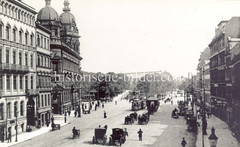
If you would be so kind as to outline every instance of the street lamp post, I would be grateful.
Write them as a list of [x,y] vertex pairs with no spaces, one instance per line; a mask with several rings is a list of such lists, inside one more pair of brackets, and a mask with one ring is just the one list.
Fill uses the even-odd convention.
[[218,139],[219,138],[215,135],[215,131],[214,127],[212,127],[211,132],[211,134],[208,139],[209,139],[209,141],[210,147],[216,147]]
[[16,113],[16,124],[15,128],[16,132],[16,138],[15,142],[18,142],[17,136],[18,134],[18,110]]
[[202,124],[202,147],[204,147],[204,135],[207,135],[206,131],[207,127],[206,113],[205,110],[205,93],[204,78],[204,71],[205,73],[204,68],[203,66],[202,71],[202,81],[203,95],[203,104],[202,102],[203,108],[202,107],[203,111]]

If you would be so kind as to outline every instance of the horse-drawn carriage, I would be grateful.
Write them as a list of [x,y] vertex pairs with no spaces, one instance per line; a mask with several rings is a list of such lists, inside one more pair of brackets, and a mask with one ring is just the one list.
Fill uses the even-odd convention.
[[126,116],[124,122],[125,126],[126,125],[132,124],[131,125],[133,124],[133,120],[131,116]]
[[145,113],[141,115],[139,115],[138,119],[138,123],[139,125],[148,124],[150,115],[148,114],[150,113]]
[[134,122],[135,121],[137,120],[137,113],[135,112],[133,113],[132,113],[128,116],[125,117],[124,122],[125,125],[131,124],[131,126]]
[[134,99],[132,102],[132,110],[135,111],[143,109],[145,109],[146,105],[146,100],[144,99]]
[[172,112],[172,118],[178,118],[179,117],[178,112],[179,111],[175,108]]
[[188,120],[188,131],[195,132],[199,131],[198,130],[199,123],[197,122],[197,118],[195,117],[189,117]]
[[125,127],[125,130],[124,130],[120,128],[113,128],[112,131],[111,137],[109,139],[109,144],[112,145],[120,145],[120,146],[125,143],[126,139],[126,136],[128,136],[128,133]]
[[157,111],[159,106],[159,102],[157,98],[153,97],[149,97],[151,98],[148,98],[146,102],[149,115],[150,114],[155,114],[153,113]]
[[51,128],[52,126],[52,131],[56,130],[60,130],[61,126],[60,128],[60,124],[51,123],[53,124],[52,125]]
[[107,143],[107,138],[106,133],[107,129],[105,128],[95,128],[95,131],[92,142],[93,142],[93,144],[97,143],[95,144],[101,144],[105,145],[106,141]]

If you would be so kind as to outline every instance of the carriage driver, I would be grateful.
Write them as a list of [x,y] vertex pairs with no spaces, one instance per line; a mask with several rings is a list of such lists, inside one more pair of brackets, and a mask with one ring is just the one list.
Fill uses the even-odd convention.
[[76,135],[76,130],[74,126],[72,130],[73,136],[74,139]]

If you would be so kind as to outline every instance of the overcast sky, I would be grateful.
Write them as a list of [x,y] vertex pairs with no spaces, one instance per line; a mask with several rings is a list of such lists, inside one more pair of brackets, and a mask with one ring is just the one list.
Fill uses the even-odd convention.
[[[222,20],[227,20],[234,16],[240,16],[240,1],[217,1],[211,0],[207,1],[201,0],[197,1],[163,0],[69,0],[70,4],[71,12],[75,17],[81,38],[80,39],[81,44],[80,49],[83,59],[81,63],[83,71],[100,72],[135,72],[167,70],[175,76],[186,76],[190,71],[195,74],[200,53],[207,47],[214,35],[218,23]],[[22,0],[26,3],[35,8],[37,12],[45,6],[45,0]],[[51,0],[51,6],[61,15],[64,0]]]

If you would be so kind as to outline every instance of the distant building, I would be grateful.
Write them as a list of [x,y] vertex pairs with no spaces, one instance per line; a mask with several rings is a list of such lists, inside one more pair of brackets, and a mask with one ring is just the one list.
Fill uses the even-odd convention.
[[[19,0],[1,0],[0,3],[0,141],[6,140],[8,134],[15,135],[16,133],[16,127],[18,132],[18,133],[25,132],[28,124],[33,122],[29,121],[30,119],[34,121],[35,113],[34,111],[36,106],[34,104],[35,99],[38,93],[36,89],[36,70],[35,59],[36,55],[35,38],[35,10],[31,7]],[[32,111],[30,116],[29,112]]]
[[199,60],[198,67],[197,71],[198,70],[197,76],[198,80],[197,89],[200,94],[198,96],[198,103],[206,102],[205,103],[205,105],[208,110],[211,110],[210,93],[210,78],[209,65],[210,49],[208,46],[201,54]]

